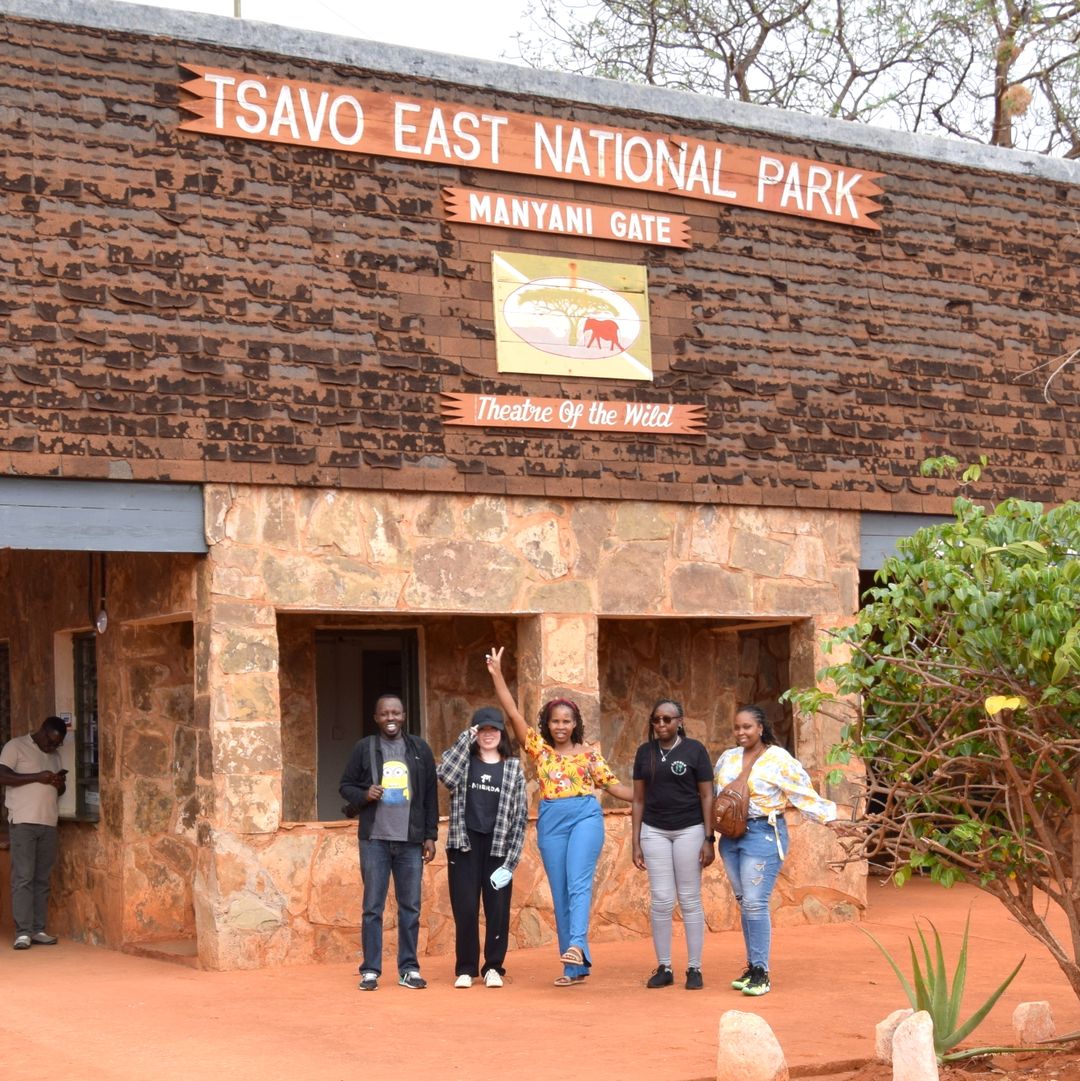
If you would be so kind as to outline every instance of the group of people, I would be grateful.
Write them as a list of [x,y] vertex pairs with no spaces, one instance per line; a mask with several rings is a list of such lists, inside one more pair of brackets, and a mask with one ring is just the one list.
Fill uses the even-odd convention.
[[[705,918],[702,900],[702,872],[714,862],[718,843],[712,826],[714,795],[738,781],[749,793],[745,833],[719,839],[719,853],[740,911],[747,964],[730,987],[752,997],[770,992],[771,894],[789,845],[783,813],[789,803],[814,822],[836,824],[837,806],[817,794],[803,766],[776,742],[765,714],[757,705],[739,708],[734,718],[734,745],[713,764],[703,743],[686,736],[682,706],[671,698],[658,701],[650,712],[648,737],[636,751],[632,787],[620,782],[600,753],[587,747],[580,707],[567,697],[546,701],[533,728],[526,722],[502,675],[503,648],[495,648],[484,657],[501,709],[480,708],[437,765],[429,745],[406,732],[404,707],[399,697],[386,694],[375,706],[377,733],[356,743],[339,791],[358,812],[360,860],[363,891],[361,990],[376,991],[382,972],[382,919],[391,876],[398,905],[398,983],[408,988],[423,988],[418,951],[422,867],[434,857],[438,826],[437,779],[451,791],[447,857],[449,890],[456,931],[455,987],[468,988],[479,978],[489,987],[502,987],[509,936],[512,879],[524,845],[528,803],[523,768],[512,747],[506,725],[534,765],[539,786],[538,847],[551,890],[562,973],[554,981],[559,988],[583,984],[593,968],[588,938],[594,875],[604,839],[600,791],[632,804],[632,863],[649,874],[651,928],[658,966],[645,983],[650,989],[673,985],[672,926],[676,902],[681,912],[687,944],[686,990],[701,990]],[[479,929],[481,904],[486,922],[482,965]]]

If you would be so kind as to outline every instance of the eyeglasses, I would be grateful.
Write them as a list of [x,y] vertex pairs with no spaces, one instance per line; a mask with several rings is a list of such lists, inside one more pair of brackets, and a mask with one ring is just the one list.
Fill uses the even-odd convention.
[[675,723],[680,722],[682,718],[675,716],[670,717],[653,715],[649,720],[649,723],[654,726],[659,724],[668,723]]

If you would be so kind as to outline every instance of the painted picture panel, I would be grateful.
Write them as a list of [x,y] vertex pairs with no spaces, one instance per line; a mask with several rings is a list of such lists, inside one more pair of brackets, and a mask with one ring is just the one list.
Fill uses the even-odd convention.
[[649,381],[653,379],[646,271],[644,266],[498,252],[491,257],[498,371],[508,373],[572,376],[593,379],[624,379]]

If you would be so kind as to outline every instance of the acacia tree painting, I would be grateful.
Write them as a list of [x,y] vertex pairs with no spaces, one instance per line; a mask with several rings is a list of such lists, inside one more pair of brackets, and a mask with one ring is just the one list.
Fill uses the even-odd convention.
[[567,345],[574,346],[578,345],[584,320],[589,317],[600,314],[618,316],[619,310],[610,302],[578,287],[539,286],[533,289],[523,290],[518,297],[519,303],[531,305],[543,314],[557,314],[568,321]]
[[[834,642],[847,657],[818,674],[826,687],[787,693],[803,712],[828,714],[845,722],[841,742],[829,755],[837,764],[857,756],[867,769],[862,838],[848,854],[851,859],[888,857],[898,884],[917,871],[945,885],[965,880],[999,899],[1020,924],[1048,949],[1080,997],[1080,585],[1080,503],[1072,502],[1047,510],[1037,503],[1010,498],[988,508],[962,497],[955,500],[955,521],[925,528],[898,543],[898,554],[886,560],[853,625],[834,633]],[[956,470],[955,458],[924,462],[924,472]],[[977,481],[980,466],[973,466],[963,476]]]

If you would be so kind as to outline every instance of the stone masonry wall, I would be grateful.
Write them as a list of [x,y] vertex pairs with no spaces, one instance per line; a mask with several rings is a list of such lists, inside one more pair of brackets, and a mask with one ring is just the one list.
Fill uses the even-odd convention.
[[[918,461],[935,452],[993,459],[984,488],[1056,502],[1074,496],[1080,476],[1077,436],[1078,369],[1066,366],[1045,402],[1040,367],[1080,345],[1080,184],[1023,175],[1011,166],[995,172],[777,134],[653,115],[230,48],[7,17],[0,30],[5,159],[0,175],[0,263],[5,283],[0,381],[0,470],[17,474],[334,486],[353,488],[938,512],[948,509],[952,485],[918,477]],[[409,95],[762,147],[883,175],[879,233],[667,196],[568,183],[180,132],[185,62]],[[649,386],[497,373],[490,279],[494,249],[647,264],[655,377]],[[694,247],[684,251],[449,223],[440,200],[444,185],[478,186],[512,194],[579,199],[689,215]],[[440,394],[465,391],[703,404],[708,418],[705,436],[677,437],[468,429],[443,424]]]
[[648,737],[648,712],[660,697],[671,697],[683,705],[687,735],[704,743],[714,761],[731,743],[734,714],[739,705],[756,702],[766,709],[779,743],[784,743],[790,723],[776,698],[790,686],[787,667],[789,627],[729,631],[722,625],[707,620],[601,620],[599,630],[601,706],[605,735],[605,755],[619,774],[629,778],[637,746]]
[[[612,663],[601,660],[599,628],[638,615],[691,635],[692,621],[759,616],[791,618],[791,680],[812,680],[820,628],[844,622],[856,608],[856,515],[657,504],[346,492],[219,486],[207,490],[207,526],[211,549],[202,578],[195,633],[209,636],[206,672],[196,674],[196,696],[206,706],[215,762],[212,840],[198,852],[196,911],[201,959],[212,967],[253,966],[353,954],[359,902],[354,830],[350,825],[283,825],[282,775],[290,768],[282,749],[297,750],[298,688],[311,685],[295,673],[307,661],[296,629],[322,612],[342,621],[352,614],[368,626],[429,622],[441,658],[422,693],[452,692],[455,639],[463,710],[473,701],[490,701],[478,664],[491,634],[517,625],[516,641],[507,642],[529,713],[542,695],[565,689],[579,700],[601,747],[619,757],[640,736],[637,721],[621,736],[600,711],[601,693]],[[777,895],[787,919],[853,919],[865,895],[859,871],[831,872],[824,864],[834,852],[831,832],[801,824],[795,830],[790,871]],[[609,840],[598,872],[596,906],[597,940],[643,930],[646,884],[628,863],[629,818],[617,811],[606,818]],[[532,854],[519,874],[514,920],[516,944],[538,944],[551,935],[550,909],[539,868]],[[428,879],[425,950],[441,953],[451,941],[440,862]],[[832,732],[810,728],[795,734],[799,754],[820,785]],[[721,874],[710,878],[710,924],[733,927],[734,911]],[[675,680],[693,682],[697,666],[720,658],[722,634]],[[744,678],[732,642],[727,694]],[[621,632],[643,657],[650,652],[643,638]],[[278,720],[284,710],[292,718],[287,739]],[[648,663],[663,675],[662,651]],[[289,657],[290,674],[281,679],[281,657]],[[457,705],[443,719],[458,724]],[[703,701],[714,676],[704,675]]]

